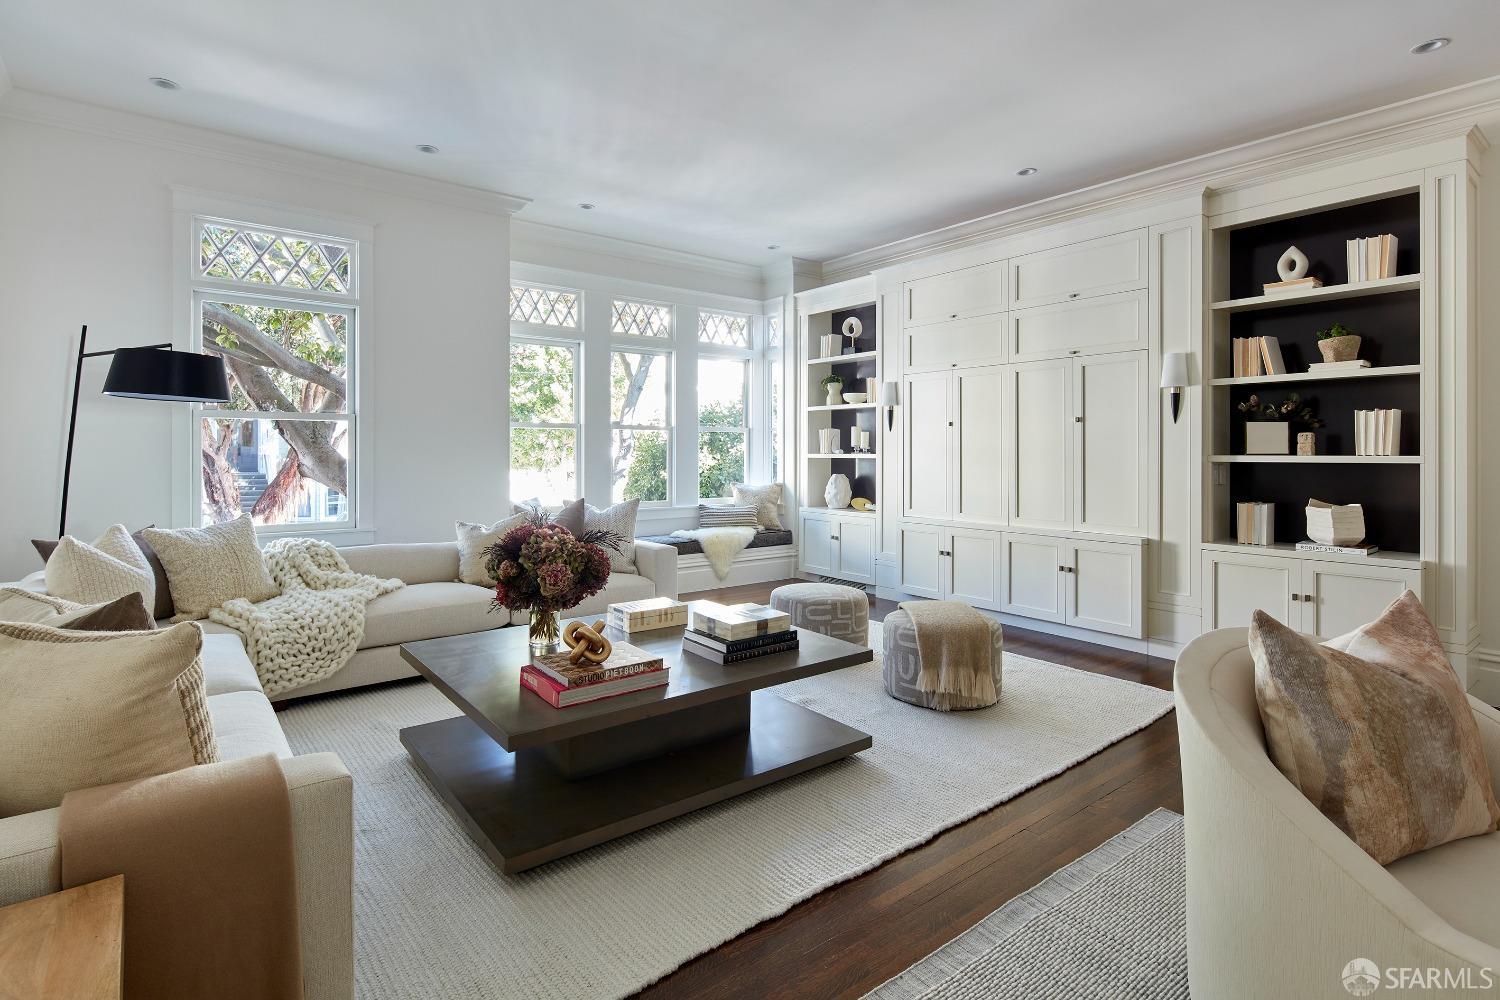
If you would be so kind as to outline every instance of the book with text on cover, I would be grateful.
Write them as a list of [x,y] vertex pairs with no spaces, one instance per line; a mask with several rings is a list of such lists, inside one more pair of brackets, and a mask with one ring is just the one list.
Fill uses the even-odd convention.
[[608,606],[608,626],[627,632],[645,631],[687,626],[688,616],[687,603],[670,598],[659,597],[637,601],[616,603]]
[[770,608],[764,605],[746,604],[727,606],[711,602],[695,602],[690,612],[690,628],[726,640],[737,640],[765,634],[787,631],[791,628],[791,620],[787,613]]
[[559,684],[532,665],[525,665],[520,672],[520,685],[533,692],[554,708],[562,708],[663,686],[669,682],[668,670],[662,670],[625,676],[616,680],[606,681],[575,687],[567,687]]
[[564,687],[579,687],[637,674],[666,670],[662,659],[628,643],[615,642],[608,658],[602,663],[595,663],[586,659],[576,664],[571,662],[571,651],[566,649],[560,652],[545,654],[534,657],[532,666]]

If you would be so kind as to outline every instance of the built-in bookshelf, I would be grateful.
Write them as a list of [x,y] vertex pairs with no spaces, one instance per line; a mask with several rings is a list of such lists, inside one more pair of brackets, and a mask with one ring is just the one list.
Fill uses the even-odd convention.
[[[879,321],[872,280],[858,280],[805,293],[798,304],[809,309],[801,318],[804,380],[801,454],[804,458],[803,509],[825,512],[824,490],[831,475],[842,472],[849,480],[853,496],[879,504],[878,445],[883,427],[880,402]],[[843,393],[866,393],[867,400],[829,404],[822,380],[831,374],[843,377]],[[853,345],[840,335],[847,319],[856,318],[862,331]],[[869,436],[869,452],[856,452],[850,431],[860,430]],[[837,431],[837,450],[823,449],[820,431]],[[823,337],[840,336],[832,352],[824,344]],[[857,513],[848,507],[840,513]]]

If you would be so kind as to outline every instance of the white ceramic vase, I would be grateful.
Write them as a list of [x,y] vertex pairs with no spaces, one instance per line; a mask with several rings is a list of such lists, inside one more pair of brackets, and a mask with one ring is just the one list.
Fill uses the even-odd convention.
[[849,479],[843,474],[832,474],[825,488],[824,497],[827,508],[838,510],[847,508],[853,495]]
[[842,397],[843,383],[830,383],[826,388],[826,399],[827,405],[839,405],[843,402]]

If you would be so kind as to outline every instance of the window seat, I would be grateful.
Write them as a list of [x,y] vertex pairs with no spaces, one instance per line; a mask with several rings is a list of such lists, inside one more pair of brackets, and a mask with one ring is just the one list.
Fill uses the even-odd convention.
[[796,575],[798,555],[791,530],[760,531],[746,548],[735,557],[729,576],[722,580],[715,576],[697,540],[666,535],[641,536],[640,540],[671,546],[678,551],[678,593],[685,593],[721,589],[727,587],[784,580]]
[[[667,535],[645,535],[637,539],[673,546],[678,550],[679,555],[703,554],[701,545],[697,540]],[[793,533],[789,530],[767,530],[758,532],[746,548],[752,549],[793,544]]]

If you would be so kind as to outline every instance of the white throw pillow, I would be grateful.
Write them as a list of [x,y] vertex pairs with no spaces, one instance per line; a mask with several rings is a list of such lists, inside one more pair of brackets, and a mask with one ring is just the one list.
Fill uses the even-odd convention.
[[55,624],[55,619],[84,610],[87,606],[50,595],[33,592],[17,587],[0,587],[0,622],[18,622]]
[[636,522],[640,503],[638,499],[625,501],[601,510],[588,504],[585,511],[585,531],[606,530],[614,533],[621,538],[619,551],[605,547],[610,559],[611,571],[636,574],[635,552]]
[[256,540],[253,522],[247,514],[234,520],[200,529],[143,529],[143,534],[156,552],[165,569],[176,612],[173,622],[206,618],[209,611],[230,600],[242,598],[255,603],[277,596],[281,590],[270,574]]
[[110,527],[91,546],[68,534],[63,537],[48,560],[44,575],[48,594],[78,604],[97,604],[112,601],[133,592],[139,592],[148,608],[153,607],[155,596],[155,575],[149,562],[126,528],[121,523]]
[[492,588],[496,583],[486,569],[486,551],[505,534],[528,520],[530,514],[522,512],[500,520],[489,526],[478,523],[457,521],[455,525],[460,562],[459,577],[462,582]]
[[759,530],[783,530],[784,526],[779,517],[779,509],[783,495],[783,486],[779,482],[764,486],[753,486],[745,484],[732,484],[732,502],[739,506],[752,506],[756,508]]

